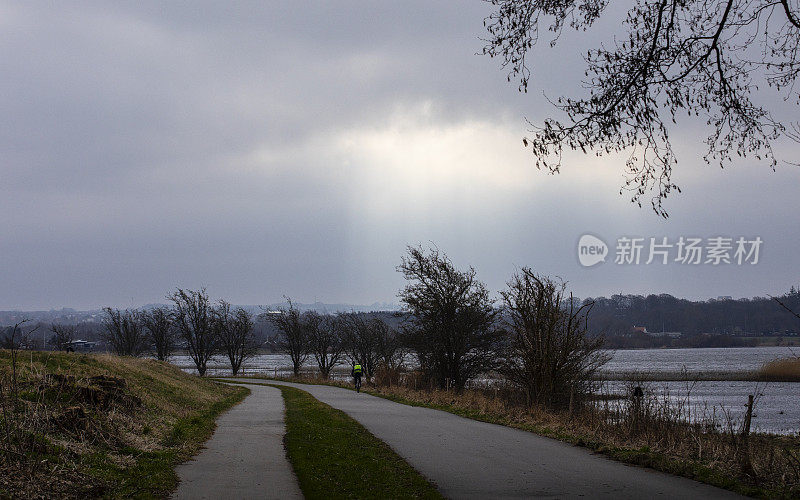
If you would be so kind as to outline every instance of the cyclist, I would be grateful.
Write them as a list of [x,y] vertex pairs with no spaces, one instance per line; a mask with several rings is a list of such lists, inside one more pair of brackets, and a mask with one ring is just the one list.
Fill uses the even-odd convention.
[[355,363],[354,361],[351,372],[351,376],[353,376],[354,380],[354,384],[357,392],[360,392],[362,372],[363,372],[361,364]]

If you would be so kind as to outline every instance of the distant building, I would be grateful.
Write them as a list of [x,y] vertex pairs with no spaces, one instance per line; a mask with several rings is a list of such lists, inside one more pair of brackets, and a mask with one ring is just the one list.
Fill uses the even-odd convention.
[[632,326],[632,335],[640,334],[649,336],[654,337],[667,337],[676,338],[681,336],[683,334],[680,332],[651,332],[647,331],[646,327],[642,326]]
[[677,338],[681,336],[683,332],[647,332],[647,335],[654,337],[666,337]]
[[69,346],[76,352],[87,352],[92,351],[96,348],[98,343],[89,341],[81,340],[75,340],[71,342],[70,341]]

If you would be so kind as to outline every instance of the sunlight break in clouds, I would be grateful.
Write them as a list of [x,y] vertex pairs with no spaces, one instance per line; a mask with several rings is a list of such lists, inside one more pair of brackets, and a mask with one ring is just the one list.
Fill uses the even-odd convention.
[[336,139],[338,154],[350,168],[369,199],[364,202],[372,210],[394,210],[396,202],[413,199],[416,205],[432,206],[444,202],[450,203],[469,193],[483,197],[515,196],[532,188],[535,179],[526,154],[519,142],[519,132],[511,127],[484,119],[472,119],[454,122],[443,120],[431,101],[416,106],[398,108],[382,128],[356,128],[344,131]]

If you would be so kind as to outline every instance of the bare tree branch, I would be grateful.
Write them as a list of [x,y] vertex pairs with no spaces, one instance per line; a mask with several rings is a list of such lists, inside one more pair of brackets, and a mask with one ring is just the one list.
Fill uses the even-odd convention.
[[[759,88],[755,76],[761,77],[772,87],[800,103],[800,94],[795,86],[800,74],[800,28],[797,15],[786,0],[662,0],[655,2],[636,0],[624,22],[628,37],[588,52],[585,87],[589,95],[581,98],[563,97],[552,102],[565,118],[548,118],[538,125],[531,123],[531,135],[522,139],[534,156],[536,167],[554,173],[560,172],[565,149],[601,155],[626,151],[630,154],[625,166],[626,180],[620,192],[631,191],[631,201],[640,205],[645,194],[653,190],[651,205],[657,214],[667,217],[663,202],[673,190],[680,192],[671,175],[677,163],[669,135],[679,113],[703,117],[711,131],[705,141],[708,150],[703,160],[724,166],[735,158],[752,156],[767,163],[773,171],[778,163],[772,144],[781,137],[800,142],[800,135],[773,117],[770,111],[752,102],[749,96]],[[521,91],[527,91],[531,75],[526,54],[538,42],[540,23],[549,18],[554,45],[565,25],[583,31],[601,16],[607,3],[603,0],[488,0],[497,10],[483,21],[489,35],[482,53],[500,58],[509,78],[519,79]],[[754,57],[758,45],[762,57]]]

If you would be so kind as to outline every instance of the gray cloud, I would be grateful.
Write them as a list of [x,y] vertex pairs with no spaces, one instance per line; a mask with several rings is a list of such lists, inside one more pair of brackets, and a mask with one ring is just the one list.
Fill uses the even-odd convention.
[[[208,286],[211,293],[241,303],[277,302],[284,293],[304,301],[355,302],[391,301],[402,282],[395,270],[406,244],[435,242],[461,265],[474,265],[493,290],[500,288],[516,266],[528,265],[569,279],[580,296],[627,292],[665,291],[684,296],[751,295],[782,291],[798,281],[792,256],[800,235],[796,222],[798,169],[783,167],[775,175],[748,161],[724,173],[702,163],[693,122],[677,135],[682,163],[676,175],[685,192],[670,199],[671,219],[664,222],[618,195],[623,159],[570,156],[562,175],[554,177],[536,171],[521,144],[526,116],[536,122],[551,110],[543,96],[580,88],[580,47],[608,39],[613,19],[587,34],[566,34],[555,51],[539,51],[532,93],[519,95],[495,62],[478,55],[485,2],[460,3],[414,2],[395,3],[314,2],[268,5],[263,2],[74,2],[64,6],[41,2],[0,2],[0,114],[0,308],[135,306],[159,300],[174,286]],[[574,249],[578,236],[588,231],[602,236],[761,235],[765,242],[763,262],[752,268],[601,267],[588,270],[579,267]]]

